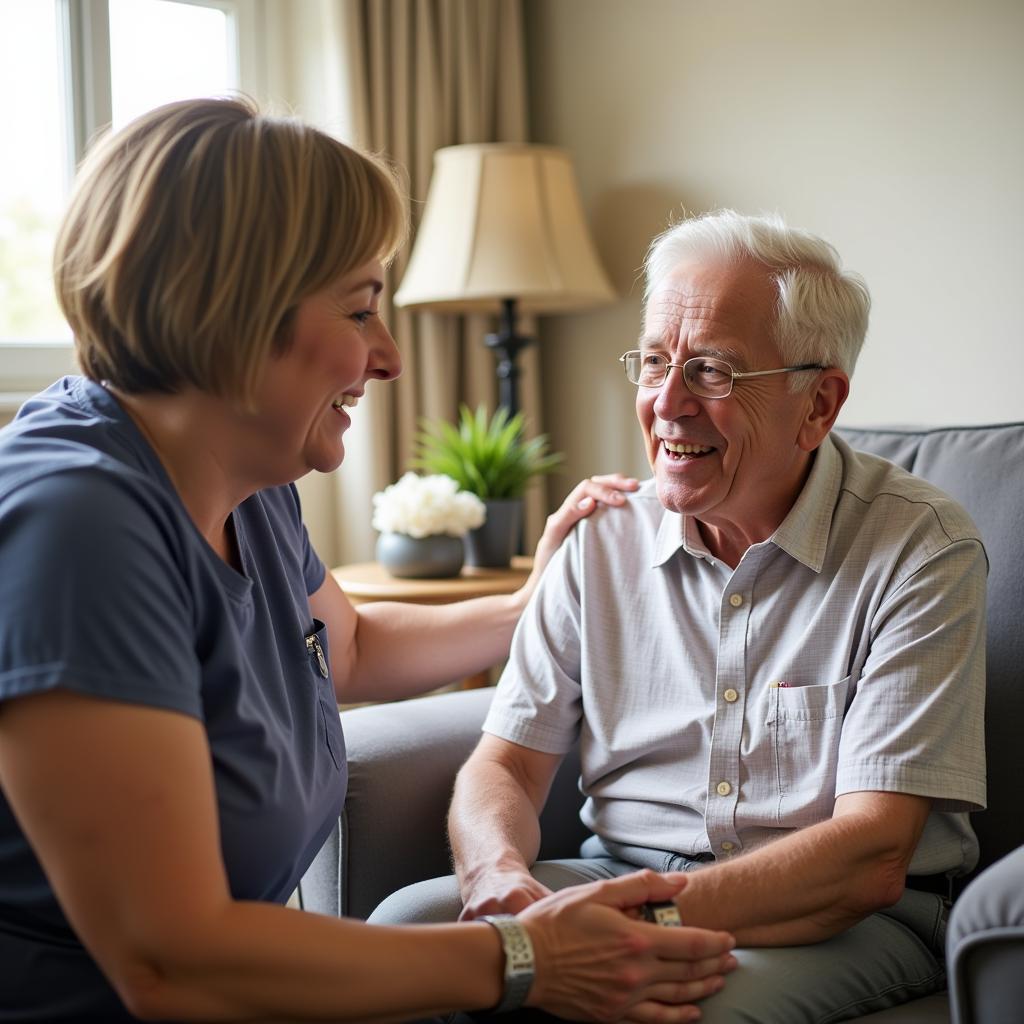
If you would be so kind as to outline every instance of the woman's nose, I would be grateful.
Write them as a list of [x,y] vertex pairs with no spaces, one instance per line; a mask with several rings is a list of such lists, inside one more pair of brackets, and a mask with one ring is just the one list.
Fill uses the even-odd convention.
[[402,373],[402,362],[399,350],[393,337],[385,324],[380,320],[380,337],[375,340],[372,353],[370,369],[371,374],[377,379],[384,380],[394,380]]

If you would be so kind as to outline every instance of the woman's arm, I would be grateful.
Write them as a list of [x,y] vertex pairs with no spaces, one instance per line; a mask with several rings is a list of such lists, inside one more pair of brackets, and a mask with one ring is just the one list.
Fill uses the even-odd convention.
[[622,492],[636,489],[638,481],[615,474],[584,479],[567,497],[558,510],[549,517],[535,555],[533,571],[523,587],[511,595],[492,596],[454,603],[430,606],[385,602],[363,605],[355,610],[331,575],[311,598],[312,613],[329,627],[331,666],[338,702],[396,699],[415,695],[493,666],[507,655],[514,628],[547,563],[574,525],[602,503],[615,506],[625,501]]
[[[499,998],[502,957],[496,933],[481,923],[410,928],[380,928],[276,906],[232,900],[222,862],[209,749],[201,723],[185,715],[57,691],[10,700],[0,707],[0,781],[17,818],[40,861],[72,926],[131,1012],[143,1018],[194,1020],[399,1020],[496,1004]],[[625,1010],[652,997],[682,1003],[719,988],[730,937],[700,930],[681,937],[632,921],[617,908],[671,896],[682,887],[650,873],[562,895],[560,905],[532,907],[528,927],[537,950],[539,967],[532,997],[548,1006],[594,1015],[609,1002]],[[566,960],[579,949],[588,950],[602,969]]]

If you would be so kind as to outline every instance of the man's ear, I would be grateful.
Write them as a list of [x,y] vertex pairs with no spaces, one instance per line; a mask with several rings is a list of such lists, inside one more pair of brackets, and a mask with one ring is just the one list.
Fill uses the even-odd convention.
[[799,447],[806,452],[814,451],[822,442],[832,428],[837,417],[849,394],[849,377],[839,368],[830,368],[823,371],[814,391],[810,393],[806,417],[801,425],[797,440]]

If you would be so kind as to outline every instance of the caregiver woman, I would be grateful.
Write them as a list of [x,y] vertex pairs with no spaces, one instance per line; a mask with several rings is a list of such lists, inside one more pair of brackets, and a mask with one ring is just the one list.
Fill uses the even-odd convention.
[[[154,109],[100,145],[86,161],[59,236],[54,266],[58,297],[74,333],[82,376],[65,378],[28,402],[0,436],[0,1012],[2,1020],[394,1020],[497,1005],[504,995],[503,934],[488,923],[389,929],[283,907],[343,805],[347,766],[335,702],[407,697],[500,660],[534,579],[517,594],[440,607],[374,604],[354,611],[308,543],[293,482],[310,471],[331,472],[342,462],[350,412],[370,381],[392,381],[400,371],[399,353],[378,314],[384,265],[404,236],[403,201],[381,164],[300,123],[261,116],[246,101],[201,99]],[[536,963],[528,1003],[574,1018],[691,1020],[694,1001],[721,986],[732,940],[725,934],[644,924],[625,910],[678,892],[682,879],[644,874],[555,894],[513,920],[531,939]],[[592,499],[614,501],[613,486],[581,484],[549,522],[537,555],[538,570]]]

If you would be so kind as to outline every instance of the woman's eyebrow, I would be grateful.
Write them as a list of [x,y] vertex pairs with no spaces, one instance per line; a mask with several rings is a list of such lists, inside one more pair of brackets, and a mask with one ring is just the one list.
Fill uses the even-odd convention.
[[377,278],[368,278],[352,285],[345,292],[349,294],[360,291],[366,288],[371,288],[375,296],[383,290],[383,281]]

